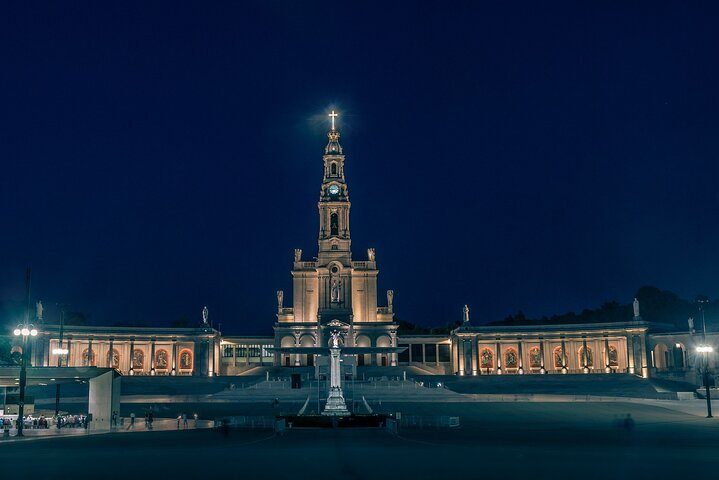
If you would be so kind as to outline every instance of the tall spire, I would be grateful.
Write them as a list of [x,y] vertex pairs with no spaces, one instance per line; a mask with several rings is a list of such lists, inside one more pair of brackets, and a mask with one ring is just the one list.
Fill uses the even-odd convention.
[[336,129],[335,120],[338,115],[333,109],[332,112],[328,115],[331,120],[331,128],[328,133],[328,137],[329,141],[325,149],[325,155],[342,155],[342,148],[339,143],[340,134],[338,130]]

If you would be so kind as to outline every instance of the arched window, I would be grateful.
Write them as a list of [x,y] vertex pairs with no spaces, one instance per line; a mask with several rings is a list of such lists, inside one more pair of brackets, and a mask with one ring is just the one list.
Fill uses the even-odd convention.
[[144,366],[144,355],[143,351],[139,349],[135,349],[133,352],[132,357],[132,365],[133,369],[143,370]]
[[330,167],[331,175],[337,175],[337,165],[336,163],[332,163]]
[[557,368],[562,368],[566,363],[566,358],[563,358],[562,352],[562,348],[563,347],[559,346],[553,350],[553,359],[554,367]]
[[619,364],[618,359],[618,352],[615,346],[613,345],[609,345],[608,358],[608,363],[610,367],[618,367]]
[[188,350],[182,350],[180,353],[180,369],[185,370],[192,370],[192,353]]
[[542,361],[540,348],[536,346],[530,348],[529,353],[530,368],[537,369],[542,368]]
[[115,369],[119,369],[120,365],[120,356],[118,350],[117,350],[113,348],[111,352],[109,352],[109,359],[108,357],[110,367]]
[[95,366],[95,359],[96,355],[94,350],[92,351],[87,350],[89,349],[85,349],[82,353],[82,365],[85,366]]
[[480,356],[480,364],[482,369],[494,369],[494,361],[493,363],[494,357],[493,352],[490,348],[486,348],[486,347],[481,349]]
[[583,345],[578,351],[579,364],[582,366],[593,367],[593,352],[591,347],[587,346],[586,351],[586,355],[585,353]]
[[506,349],[504,354],[505,360],[505,368],[513,369],[518,367],[518,357],[516,349],[512,347]]
[[335,236],[339,235],[338,214],[336,213],[332,213],[330,217],[330,235]]
[[166,370],[168,367],[168,353],[165,349],[161,349],[156,352],[155,368],[159,370]]

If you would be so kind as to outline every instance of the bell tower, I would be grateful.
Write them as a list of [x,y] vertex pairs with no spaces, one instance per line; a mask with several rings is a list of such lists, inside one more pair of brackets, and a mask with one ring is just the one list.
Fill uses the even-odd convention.
[[319,246],[318,261],[318,266],[324,266],[333,261],[338,262],[347,267],[351,265],[350,235],[349,218],[350,204],[347,185],[345,181],[344,168],[345,156],[339,142],[340,134],[335,125],[335,119],[338,115],[333,111],[328,115],[331,119],[331,129],[328,133],[328,142],[323,156],[324,172],[318,205],[320,220],[319,225],[320,229],[318,242]]

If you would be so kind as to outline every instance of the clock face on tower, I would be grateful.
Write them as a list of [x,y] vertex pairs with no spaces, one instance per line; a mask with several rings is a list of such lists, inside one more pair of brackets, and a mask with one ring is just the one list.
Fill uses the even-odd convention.
[[331,195],[337,195],[339,192],[339,187],[336,185],[331,185],[328,190]]

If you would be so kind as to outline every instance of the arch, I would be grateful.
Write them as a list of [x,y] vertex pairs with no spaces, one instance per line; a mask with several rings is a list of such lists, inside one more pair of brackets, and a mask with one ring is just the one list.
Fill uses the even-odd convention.
[[167,370],[168,368],[169,360],[168,362],[169,356],[167,350],[163,349],[159,349],[156,353],[155,358],[155,368],[158,370]]
[[[371,342],[370,338],[366,335],[358,335],[355,339],[355,347],[371,347]],[[371,354],[357,354],[357,362],[358,366],[363,366],[369,364],[371,361]]]
[[674,346],[672,350],[673,354],[673,364],[674,368],[683,369],[686,363],[685,360],[685,354],[686,350],[684,345],[678,341]]
[[333,236],[338,236],[339,234],[339,219],[337,211],[330,214],[330,235]]
[[118,369],[120,368],[120,355],[117,349],[113,348],[111,352],[108,352],[108,364],[109,364],[111,368]]
[[295,347],[295,337],[293,336],[283,336],[281,340],[281,347]]
[[558,346],[553,349],[553,364],[556,369],[562,369],[566,364],[566,355],[562,354],[562,346]]
[[504,356],[504,367],[507,369],[517,369],[519,365],[519,359],[516,347],[509,347],[505,349]]
[[481,369],[485,370],[494,369],[494,353],[492,349],[488,347],[482,347],[480,351],[480,363]]
[[179,354],[179,362],[178,362],[180,370],[192,370],[193,366],[192,358],[192,352],[188,349],[182,349]]
[[142,370],[144,367],[144,352],[140,349],[135,349],[132,353],[132,366],[133,370]]
[[358,347],[371,347],[371,342],[368,336],[366,335],[358,335],[355,340],[355,345]]
[[332,162],[330,166],[330,171],[331,175],[337,175],[337,164],[334,162]]
[[[392,341],[389,336],[385,335],[380,335],[376,340],[376,347],[392,347]],[[389,366],[389,359],[390,355],[387,353],[379,353],[377,357],[378,361],[378,365],[385,366]]]
[[670,353],[668,347],[663,343],[659,343],[654,347],[653,354],[654,367],[660,370],[664,370],[669,368],[670,362]]
[[587,345],[586,352],[586,358],[585,355],[584,346],[582,346],[577,350],[578,356],[578,364],[583,367],[593,368],[593,351],[591,347]]
[[541,369],[542,365],[541,351],[538,346],[534,346],[529,349],[529,363],[530,369]]
[[313,335],[309,334],[305,334],[300,337],[300,346],[305,347],[314,347],[315,345],[315,339]]
[[82,355],[82,366],[95,366],[96,353],[95,350],[89,351],[87,348],[83,350]]

